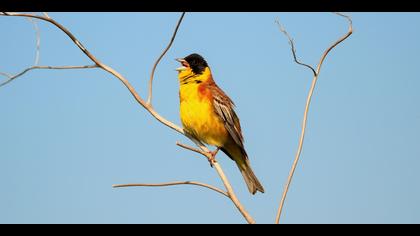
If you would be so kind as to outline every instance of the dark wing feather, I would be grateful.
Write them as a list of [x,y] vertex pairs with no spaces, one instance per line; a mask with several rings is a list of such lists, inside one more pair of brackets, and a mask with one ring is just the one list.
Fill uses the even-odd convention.
[[244,141],[241,130],[239,119],[234,110],[234,104],[232,100],[214,83],[211,87],[213,98],[213,106],[215,111],[218,115],[223,121],[226,129],[236,144],[244,151],[244,147],[243,143]]

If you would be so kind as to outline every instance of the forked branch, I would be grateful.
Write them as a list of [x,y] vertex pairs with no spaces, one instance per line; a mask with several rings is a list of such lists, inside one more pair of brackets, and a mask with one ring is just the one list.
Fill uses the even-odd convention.
[[275,223],[279,223],[282,211],[287,194],[288,190],[294,174],[295,170],[299,160],[303,145],[305,134],[307,121],[307,117],[311,100],[320,71],[323,62],[328,54],[333,48],[346,39],[351,35],[353,31],[352,26],[352,21],[350,17],[346,15],[339,13],[334,13],[340,16],[344,17],[348,20],[349,28],[346,34],[336,41],[328,48],[324,51],[315,71],[312,66],[302,63],[297,59],[296,52],[293,40],[284,28],[280,24],[277,20],[276,22],[279,27],[280,31],[286,35],[291,46],[294,59],[297,64],[307,67],[312,71],[314,75],[310,89],[307,98],[303,117],[301,134],[300,135],[298,147],[295,158],[288,176],[283,192],[277,213]]
[[112,68],[106,65],[101,62],[83,46],[79,40],[65,27],[57,22],[53,19],[44,13],[44,16],[34,15],[30,14],[20,13],[1,12],[0,16],[25,17],[34,18],[51,23],[67,35],[80,50],[93,62],[100,68],[106,71],[114,76],[122,82],[130,92],[137,102],[142,106],[155,118],[160,122],[165,125],[174,130],[182,134],[185,134],[182,128],[167,120],[161,116],[144,101],[139,95],[134,88],[125,77],[124,77],[118,72]]
[[307,64],[303,63],[299,61],[296,54],[296,50],[293,39],[291,37],[287,31],[285,29],[280,23],[278,19],[275,21],[278,26],[280,31],[288,38],[289,44],[291,47],[292,54],[295,62],[298,64],[306,67],[312,71],[314,76],[316,76],[316,72],[314,68],[311,66]]

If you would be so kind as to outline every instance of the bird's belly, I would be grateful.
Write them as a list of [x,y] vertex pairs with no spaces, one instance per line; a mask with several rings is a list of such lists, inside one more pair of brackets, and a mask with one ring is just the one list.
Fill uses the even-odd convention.
[[201,141],[211,145],[219,146],[223,146],[227,139],[228,135],[223,123],[219,117],[214,113],[213,108],[211,104],[202,100],[189,101],[181,101],[180,108],[181,121],[183,125],[184,129],[192,134]]

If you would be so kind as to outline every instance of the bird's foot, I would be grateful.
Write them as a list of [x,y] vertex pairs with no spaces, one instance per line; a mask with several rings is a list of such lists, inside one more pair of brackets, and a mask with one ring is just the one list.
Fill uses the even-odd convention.
[[220,147],[217,147],[216,150],[212,151],[209,152],[210,156],[209,158],[208,156],[208,160],[209,162],[211,167],[213,167],[213,164],[217,162],[215,157],[220,149]]

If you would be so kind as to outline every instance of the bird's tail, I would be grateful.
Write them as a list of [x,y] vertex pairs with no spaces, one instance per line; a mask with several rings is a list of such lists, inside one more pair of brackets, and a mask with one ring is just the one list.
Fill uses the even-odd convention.
[[236,146],[231,148],[225,149],[227,148],[221,148],[222,151],[226,153],[229,157],[235,161],[247,185],[248,189],[251,194],[255,194],[258,191],[264,193],[264,189],[262,185],[257,178],[252,169],[250,165],[250,163],[245,151]]
[[259,181],[251,168],[248,158],[244,161],[239,161],[241,162],[236,161],[236,163],[247,185],[248,189],[250,193],[254,194],[258,191],[264,193],[264,189],[262,185]]

